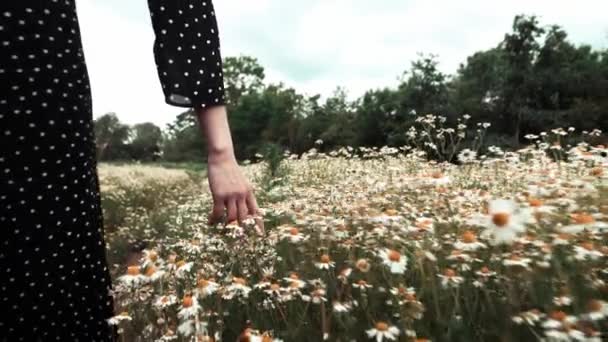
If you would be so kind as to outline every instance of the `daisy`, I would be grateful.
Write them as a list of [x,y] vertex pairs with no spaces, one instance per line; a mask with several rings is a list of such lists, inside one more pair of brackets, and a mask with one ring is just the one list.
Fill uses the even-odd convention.
[[457,287],[462,283],[464,282],[464,278],[459,276],[458,277],[456,273],[453,269],[447,268],[446,267],[443,274],[438,274],[438,275],[441,279],[441,284],[444,288],[449,287]]
[[503,260],[503,265],[508,266],[519,266],[527,269],[532,261],[530,258],[523,258],[519,256],[514,254],[510,258]]
[[223,294],[223,298],[227,299],[231,299],[235,295],[241,295],[246,298],[247,298],[251,289],[247,284],[246,279],[238,277],[233,277],[233,282],[226,287],[227,292]]
[[369,338],[375,338],[377,342],[381,342],[387,340],[396,340],[400,333],[399,329],[395,326],[391,326],[387,323],[382,321],[378,321],[373,328],[366,330],[366,332]]
[[353,287],[358,289],[362,291],[366,291],[365,290],[373,287],[372,285],[368,283],[364,280],[360,280],[357,282],[352,284]]
[[162,309],[173,305],[177,303],[177,298],[175,295],[171,294],[172,295],[167,295],[159,296],[155,302],[154,305],[155,306]]
[[477,237],[474,232],[469,230],[464,232],[459,240],[455,244],[454,242],[454,247],[460,250],[469,251],[475,251],[482,248],[486,248],[486,245],[482,243],[477,241]]
[[587,309],[588,311],[586,315],[587,318],[593,321],[602,320],[608,317],[608,303],[605,301],[594,299],[589,301],[587,305]]
[[491,238],[491,242],[495,245],[504,243],[509,244],[513,243],[516,239],[518,234],[525,231],[525,225],[529,220],[529,214],[519,209],[514,201],[498,199],[500,200],[493,200],[489,203],[488,214],[480,218],[479,221],[474,220],[472,223],[479,223],[487,229],[482,233],[485,238]]
[[487,266],[483,266],[481,269],[475,272],[477,275],[483,278],[488,278],[496,275],[497,273],[493,271],[490,270]]
[[320,304],[322,302],[327,302],[327,298],[325,298],[326,291],[323,289],[316,289],[309,295],[302,295],[302,300],[303,300],[307,302],[312,301],[312,303],[316,304]]
[[334,267],[335,266],[335,262],[330,259],[329,255],[325,254],[324,254],[320,257],[320,261],[315,263],[315,265],[318,269],[322,269],[329,270],[329,269]]
[[149,279],[148,278],[142,274],[141,275],[140,267],[135,265],[136,266],[129,266],[127,272],[128,273],[124,275],[119,277],[118,280],[124,283],[125,285],[130,286],[135,286],[145,282]]
[[197,286],[195,290],[194,291],[201,297],[205,297],[211,295],[217,291],[219,289],[220,285],[212,278],[208,279],[200,278],[197,281]]
[[145,272],[145,275],[150,278],[151,281],[156,281],[162,278],[167,274],[164,270],[159,270],[153,265],[151,264],[150,263]]
[[126,321],[131,321],[132,319],[132,317],[125,311],[117,315],[116,315],[106,320],[111,325],[117,325],[121,323],[119,322]]
[[361,272],[366,273],[370,271],[371,266],[368,260],[363,258],[362,259],[358,259],[355,264],[355,267]]
[[595,260],[599,258],[603,257],[603,253],[595,249],[595,247],[593,243],[589,241],[585,241],[587,242],[583,242],[576,246],[574,246],[574,251],[575,253],[574,258],[577,260],[584,260],[588,259]]
[[535,309],[534,309],[527,311],[523,312],[518,315],[513,317],[512,319],[515,323],[519,325],[524,324],[524,323],[528,325],[535,326],[537,322],[544,318],[545,314],[540,311],[541,310]]
[[183,319],[194,317],[198,312],[200,308],[196,295],[193,295],[188,293],[184,295],[182,302],[182,306],[179,311],[178,316]]
[[289,277],[282,278],[289,283],[289,288],[294,289],[300,289],[306,286],[306,282],[300,279],[298,274],[295,272],[291,272]]
[[141,267],[145,268],[151,264],[154,264],[163,263],[163,260],[158,258],[158,252],[155,250],[144,249],[143,251],[144,257],[143,255],[144,260]]
[[575,213],[570,215],[571,219],[571,224],[564,226],[558,228],[560,232],[572,234],[576,234],[585,231],[595,232],[608,230],[608,223],[599,221],[596,221],[592,215],[585,213]]
[[286,239],[290,241],[292,243],[296,243],[308,240],[308,236],[304,235],[295,227],[289,226],[290,227],[283,228],[281,231],[281,239]]
[[177,267],[175,273],[176,277],[180,278],[184,278],[191,271],[193,264],[193,262],[186,262],[182,260],[183,261],[179,261],[176,265]]
[[334,301],[333,304],[333,311],[337,313],[343,313],[352,311],[353,303],[349,302],[344,302]]
[[407,257],[400,254],[398,251],[386,248],[385,248],[379,252],[379,256],[383,259],[383,264],[387,265],[390,269],[391,273],[396,274],[402,274],[405,272],[407,264]]

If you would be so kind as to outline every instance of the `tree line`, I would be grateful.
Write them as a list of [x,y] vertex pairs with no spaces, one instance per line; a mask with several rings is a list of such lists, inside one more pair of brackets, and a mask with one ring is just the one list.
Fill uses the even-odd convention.
[[[456,124],[463,114],[470,116],[472,121],[490,123],[485,143],[506,148],[516,148],[525,142],[525,134],[541,132],[560,127],[582,132],[608,128],[608,49],[598,50],[586,44],[577,46],[570,41],[564,29],[557,25],[541,25],[536,16],[519,15],[514,18],[512,28],[496,46],[469,56],[453,75],[444,74],[438,68],[437,56],[421,54],[401,76],[397,88],[371,89],[355,100],[348,100],[346,89],[339,86],[325,101],[320,101],[320,95],[306,96],[282,83],[266,83],[264,68],[254,56],[228,57],[224,59],[224,73],[228,112],[237,159],[250,159],[270,142],[294,153],[301,153],[313,147],[326,151],[345,146],[358,147],[402,146],[408,142],[408,131],[418,116],[430,113],[443,116],[447,122]],[[188,111],[181,114],[163,130],[149,122],[130,126],[120,123],[115,114],[109,113],[95,120],[98,157],[102,160],[134,160],[199,161],[205,158],[205,142],[196,123],[194,113]],[[324,142],[319,147],[318,138]]]

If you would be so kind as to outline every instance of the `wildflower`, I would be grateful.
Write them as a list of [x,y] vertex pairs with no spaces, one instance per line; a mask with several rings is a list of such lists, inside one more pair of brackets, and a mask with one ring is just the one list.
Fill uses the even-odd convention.
[[322,302],[326,302],[328,298],[325,298],[326,291],[323,289],[318,288],[311,292],[310,296],[306,295],[302,295],[302,300],[307,301],[311,301],[315,304],[319,304]]
[[459,276],[458,277],[456,273],[453,269],[449,268],[446,268],[443,273],[438,275],[441,279],[441,284],[444,288],[449,287],[456,287],[462,283],[464,282],[464,278]]
[[358,289],[362,291],[364,291],[369,288],[372,288],[372,285],[368,283],[364,280],[360,280],[357,282],[352,284],[353,287]]
[[595,247],[593,243],[589,241],[585,241],[574,247],[574,251],[575,253],[574,258],[577,260],[582,260],[589,259],[594,260],[603,257],[603,253],[595,249]]
[[512,317],[512,319],[516,324],[520,325],[525,323],[525,324],[533,326],[545,316],[542,312],[537,309],[533,309],[528,311],[520,313],[519,315]]
[[333,304],[333,311],[337,313],[343,313],[352,311],[353,303],[349,302],[344,302],[334,301]]
[[302,288],[306,286],[306,282],[300,279],[299,280],[299,276],[296,272],[292,272],[289,276],[290,277],[282,278],[289,283],[289,287],[293,289],[293,288],[298,289]]
[[142,274],[141,275],[140,267],[135,265],[136,266],[129,266],[127,272],[128,273],[120,277],[117,279],[127,285],[134,286],[136,286],[148,280],[147,277]]
[[183,261],[179,261],[176,265],[177,267],[175,273],[176,277],[180,278],[184,278],[191,270],[193,265],[193,262],[186,262],[182,260]]
[[503,261],[503,265],[508,266],[519,266],[527,269],[532,261],[530,258],[523,258],[515,254],[513,254],[510,258],[506,259]]
[[186,293],[183,298],[182,302],[182,306],[178,312],[178,316],[183,319],[194,317],[198,312],[200,308],[196,296],[189,293]]
[[152,264],[148,264],[150,265],[146,268],[145,275],[150,278],[150,280],[154,281],[158,280],[162,278],[167,274],[164,270],[159,270]]
[[286,239],[290,241],[292,243],[296,243],[304,241],[308,239],[308,237],[300,232],[298,228],[290,226],[282,230],[281,237],[282,239]]
[[608,317],[608,303],[602,300],[592,299],[587,304],[587,312],[586,317],[593,321],[602,320]]
[[155,306],[162,309],[169,307],[177,303],[177,298],[175,295],[171,294],[172,295],[165,295],[158,297],[154,304],[154,306]]
[[383,260],[383,264],[387,265],[390,269],[391,273],[398,274],[402,274],[406,271],[407,257],[401,255],[398,251],[386,248],[380,251],[380,256]]
[[197,281],[197,285],[195,290],[194,291],[201,297],[205,297],[210,295],[214,293],[219,289],[220,285],[216,282],[215,282],[213,278],[209,279],[199,278]]
[[460,250],[469,251],[474,251],[481,248],[485,248],[486,245],[478,241],[477,242],[477,237],[474,232],[468,230],[463,233],[459,241],[454,243],[454,247]]
[[475,272],[476,274],[477,275],[482,278],[487,280],[487,278],[491,277],[496,275],[496,272],[490,270],[487,266],[483,266],[481,269]]
[[483,232],[484,237],[491,237],[492,244],[498,244],[505,243],[510,244],[514,242],[518,233],[524,232],[526,222],[529,222],[529,217],[525,211],[518,210],[516,203],[510,200],[494,200],[489,203],[488,214],[482,217],[480,221],[473,221],[473,223],[480,223],[487,229]]
[[560,227],[558,231],[571,234],[577,234],[584,231],[588,231],[592,232],[603,231],[608,229],[608,223],[604,222],[597,222],[593,216],[587,213],[574,213],[570,215],[571,219],[571,224],[564,226]]
[[476,152],[469,149],[463,149],[458,155],[458,159],[461,163],[466,164],[474,162],[477,156]]
[[324,269],[329,270],[329,269],[334,267],[335,266],[335,262],[330,259],[329,255],[325,254],[324,254],[320,257],[320,261],[315,263],[315,266],[320,269]]
[[106,320],[111,325],[117,325],[121,323],[119,322],[126,321],[130,321],[133,319],[132,318],[125,310],[118,315],[116,315]]
[[247,287],[247,282],[244,278],[238,277],[232,277],[232,283],[226,287],[226,291],[223,295],[223,298],[228,299],[232,299],[232,297],[236,295],[240,295],[247,298],[251,289],[248,285]]
[[366,330],[366,332],[369,338],[375,338],[377,342],[381,342],[387,340],[396,340],[400,332],[398,328],[394,326],[389,325],[388,323],[383,321],[378,321],[373,328]]

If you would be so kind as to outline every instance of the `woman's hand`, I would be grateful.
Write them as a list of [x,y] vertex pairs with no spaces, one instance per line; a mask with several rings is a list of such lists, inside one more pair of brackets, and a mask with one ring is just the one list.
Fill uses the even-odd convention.
[[[236,220],[241,224],[249,215],[258,216],[258,206],[253,192],[253,188],[249,182],[244,176],[232,153],[210,153],[208,157],[208,177],[210,189],[212,193],[214,204],[209,220],[210,225],[215,223],[224,215],[224,209],[226,209],[226,222],[230,222]],[[256,223],[263,232],[263,220],[256,219]]]
[[[231,135],[227,118],[226,107],[222,105],[197,110],[199,125],[207,141],[208,153],[208,180],[214,203],[209,219],[209,224],[214,224],[223,216],[225,208],[227,212],[227,222],[238,220],[240,225],[248,215],[259,216],[259,211],[252,187],[248,180],[243,175],[234,155]],[[264,233],[263,219],[255,218],[256,223],[260,230],[258,233]]]

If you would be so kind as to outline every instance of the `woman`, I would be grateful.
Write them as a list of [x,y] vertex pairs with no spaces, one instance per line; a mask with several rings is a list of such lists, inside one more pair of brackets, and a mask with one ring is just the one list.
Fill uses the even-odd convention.
[[[9,341],[111,341],[116,339],[116,331],[105,321],[114,314],[111,279],[106,261],[102,213],[100,203],[89,81],[83,54],[74,0],[23,1],[3,1],[0,10],[0,307],[4,308],[0,320],[0,340]],[[166,102],[175,106],[193,108],[208,143],[208,179],[214,202],[210,223],[216,222],[226,211],[226,220],[243,220],[248,215],[257,215],[258,209],[251,187],[236,163],[226,114],[218,31],[211,0],[148,0],[155,36],[154,54]]]

